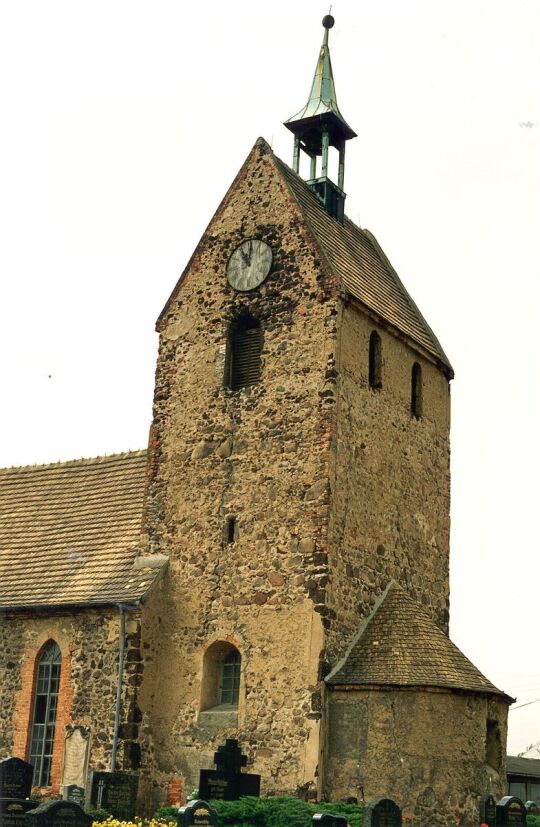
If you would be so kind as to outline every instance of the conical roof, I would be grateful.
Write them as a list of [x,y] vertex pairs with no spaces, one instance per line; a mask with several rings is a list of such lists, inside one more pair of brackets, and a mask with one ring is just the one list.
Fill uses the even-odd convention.
[[326,679],[328,685],[382,685],[440,687],[486,693],[501,696],[508,700],[512,700],[488,680],[441,630],[428,615],[396,582],[392,581],[367,620],[363,624],[342,661],[335,668]]

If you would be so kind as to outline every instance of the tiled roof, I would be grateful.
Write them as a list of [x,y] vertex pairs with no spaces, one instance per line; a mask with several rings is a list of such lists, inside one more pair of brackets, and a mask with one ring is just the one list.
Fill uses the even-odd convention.
[[521,757],[517,757],[508,755],[506,761],[507,773],[531,776],[532,777],[540,778],[540,759],[533,759]]
[[318,198],[302,179],[278,158],[274,156],[276,164],[300,208],[331,269],[349,293],[396,329],[430,353],[445,370],[449,376],[453,378],[453,369],[438,340],[407,291],[372,234],[360,228],[346,216],[343,225],[328,215]]
[[344,658],[325,680],[329,685],[386,685],[440,687],[481,692],[508,697],[487,680],[439,628],[428,615],[396,582],[392,581],[370,616],[360,629]]
[[134,568],[134,561],[140,539],[146,463],[146,450],[129,453],[48,465],[0,469],[0,608],[21,608],[28,606],[86,605],[140,600],[160,573],[157,568]]

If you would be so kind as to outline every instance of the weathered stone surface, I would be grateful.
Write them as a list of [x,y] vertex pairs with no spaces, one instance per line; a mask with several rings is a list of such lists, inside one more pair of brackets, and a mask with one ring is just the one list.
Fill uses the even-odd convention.
[[445,690],[433,691],[414,687],[407,690],[378,689],[349,692],[338,690],[327,693],[327,735],[326,794],[334,800],[349,794],[351,790],[362,788],[366,799],[379,795],[384,782],[385,795],[399,801],[405,822],[421,825],[432,824],[436,827],[447,827],[449,812],[463,824],[478,824],[478,789],[488,790],[497,798],[506,788],[504,758],[501,753],[497,769],[486,764],[486,722],[488,718],[499,723],[502,740],[506,741],[507,706],[504,702],[486,699],[480,695],[453,693]]

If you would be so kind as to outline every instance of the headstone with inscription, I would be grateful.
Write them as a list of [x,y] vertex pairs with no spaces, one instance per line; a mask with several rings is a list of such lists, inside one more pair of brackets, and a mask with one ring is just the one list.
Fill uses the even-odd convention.
[[487,827],[495,827],[496,823],[496,803],[494,797],[486,793],[479,798],[479,824],[489,825]]
[[92,823],[92,817],[86,814],[82,808],[77,803],[55,800],[57,801],[50,801],[37,807],[26,814],[26,827],[91,827]]
[[95,771],[91,773],[90,790],[90,806],[98,808],[102,808],[120,820],[128,821],[133,819],[135,815],[139,775],[122,772]]
[[335,815],[329,812],[322,813],[317,813],[313,816],[312,821],[313,827],[347,827],[347,819],[342,816]]
[[80,805],[80,806],[84,807],[85,794],[85,790],[83,787],[73,784],[68,785],[64,785],[62,788],[62,799],[73,802]]
[[90,728],[79,725],[68,725],[66,729],[64,744],[62,776],[62,786],[75,785],[85,788],[88,769],[88,763],[90,740]]
[[218,816],[217,811],[213,808],[204,800],[198,799],[191,802],[179,810],[178,819],[177,818],[179,827],[218,827]]
[[37,807],[39,803],[34,801],[5,798],[0,798],[0,827],[25,827],[26,822],[25,817],[27,812]]
[[506,825],[526,825],[526,811],[525,806],[521,800],[513,796],[505,796],[496,803],[496,823],[497,827],[506,827]]
[[24,799],[29,798],[31,792],[33,773],[33,766],[27,762],[18,758],[10,757],[0,761],[0,798],[13,799]]
[[377,797],[368,801],[364,808],[362,821],[363,827],[401,827],[402,821],[402,816],[400,807],[391,799],[383,797]]
[[253,796],[258,797],[260,793],[260,775],[244,773],[240,770],[247,764],[247,758],[242,753],[237,740],[233,739],[226,739],[226,743],[220,746],[214,756],[215,770],[201,770],[199,778],[199,795],[205,799],[212,799],[235,800],[243,796]]
[[540,815],[540,809],[534,801],[530,800],[525,803],[525,807],[527,815]]

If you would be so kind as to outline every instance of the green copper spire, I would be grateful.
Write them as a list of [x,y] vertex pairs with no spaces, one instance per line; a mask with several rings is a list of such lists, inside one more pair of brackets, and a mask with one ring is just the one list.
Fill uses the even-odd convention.
[[[310,179],[308,183],[324,204],[327,211],[336,219],[342,221],[345,196],[343,191],[344,177],[345,142],[357,136],[343,117],[338,107],[328,43],[330,29],[334,24],[334,18],[327,14],[322,21],[325,32],[308,100],[305,106],[284,124],[295,135],[293,162],[293,169],[299,173],[300,148],[310,157]],[[328,179],[328,154],[330,145],[339,151],[338,186]],[[321,155],[321,176],[317,177],[317,159]]]
[[334,26],[334,18],[328,14],[323,20],[325,31],[322,45],[317,63],[310,93],[307,103],[296,115],[286,121],[285,125],[292,131],[292,126],[307,119],[328,115],[333,115],[332,119],[335,132],[341,133],[341,137],[345,139],[356,137],[356,133],[350,128],[341,113],[338,106],[328,42],[329,38],[329,30]]

